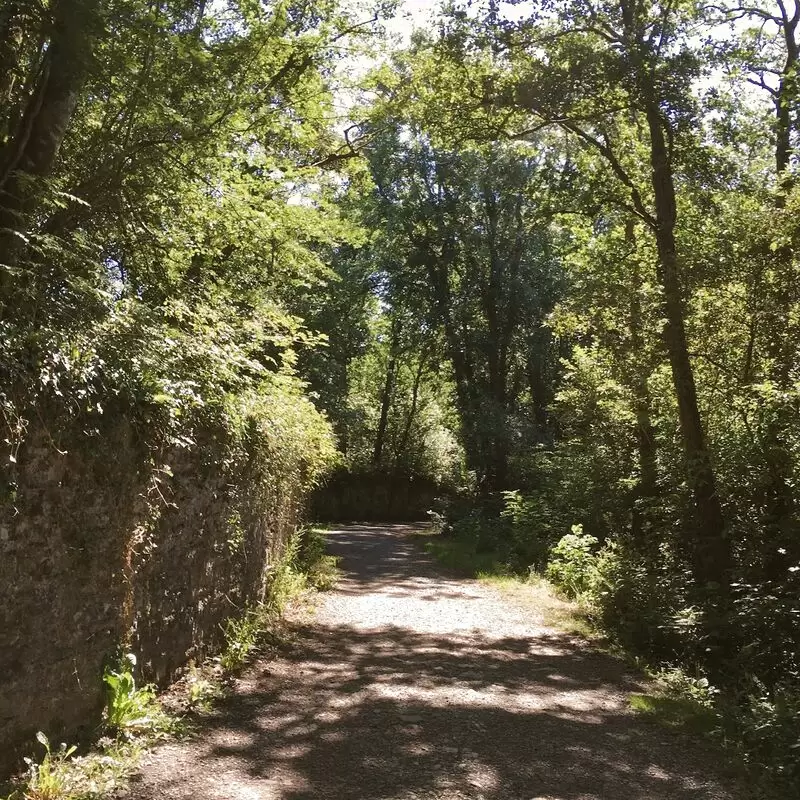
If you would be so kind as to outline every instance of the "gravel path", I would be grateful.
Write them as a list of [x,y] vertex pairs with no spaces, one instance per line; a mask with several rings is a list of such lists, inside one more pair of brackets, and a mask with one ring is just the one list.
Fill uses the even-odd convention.
[[411,543],[403,526],[370,527],[353,525],[330,532],[330,551],[342,556],[345,576],[335,591],[322,596],[315,614],[295,621],[296,639],[278,658],[254,664],[236,684],[235,690],[192,740],[164,745],[148,758],[128,797],[137,800],[208,798],[215,800],[389,800],[720,800],[737,797],[723,783],[712,753],[628,711],[628,693],[642,690],[641,681],[620,662],[563,633],[544,627],[531,610],[518,607],[476,581],[451,578]]

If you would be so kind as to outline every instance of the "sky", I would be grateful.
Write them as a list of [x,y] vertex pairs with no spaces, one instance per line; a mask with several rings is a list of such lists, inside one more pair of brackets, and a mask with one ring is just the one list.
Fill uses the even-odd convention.
[[414,28],[430,28],[440,5],[440,0],[401,0],[397,14],[386,26],[388,31],[398,36],[404,45],[409,42],[411,33]]

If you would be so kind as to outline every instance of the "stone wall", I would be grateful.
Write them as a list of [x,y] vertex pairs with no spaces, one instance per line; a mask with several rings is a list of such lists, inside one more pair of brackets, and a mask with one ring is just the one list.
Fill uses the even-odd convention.
[[222,647],[224,621],[263,597],[267,570],[294,526],[299,498],[291,487],[263,473],[259,460],[248,458],[247,443],[238,443],[239,455],[233,458],[223,429],[196,438],[195,444],[155,455],[141,444],[122,415],[110,415],[115,421],[92,437],[83,430],[31,428],[17,456],[11,493],[0,509],[0,774],[10,772],[31,749],[38,729],[57,741],[73,741],[91,733],[100,721],[103,705],[102,674],[104,666],[124,649],[136,653],[142,678],[165,684],[191,659],[200,659]]

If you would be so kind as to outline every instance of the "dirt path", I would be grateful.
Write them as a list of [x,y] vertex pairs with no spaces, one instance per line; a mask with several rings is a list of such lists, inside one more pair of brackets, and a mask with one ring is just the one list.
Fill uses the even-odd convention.
[[331,551],[342,556],[345,575],[337,590],[322,597],[315,617],[298,622],[298,638],[281,658],[257,663],[237,683],[236,690],[194,740],[163,746],[146,761],[129,797],[139,800],[186,798],[232,800],[324,798],[328,800],[434,800],[714,800],[734,797],[716,778],[712,755],[628,711],[628,693],[642,688],[621,663],[537,622],[531,613],[506,602],[492,589],[474,581],[450,578],[403,536],[403,527],[350,526],[331,533]]

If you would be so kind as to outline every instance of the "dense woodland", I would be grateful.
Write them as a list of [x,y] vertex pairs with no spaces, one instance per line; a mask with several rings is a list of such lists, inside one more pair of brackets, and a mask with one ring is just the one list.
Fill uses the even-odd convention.
[[434,514],[450,535],[499,560],[510,573],[545,572],[568,593],[583,599],[599,628],[650,664],[681,668],[686,689],[718,707],[724,736],[787,792],[800,781],[800,493],[800,185],[800,1],[579,0],[451,5],[406,44],[387,38],[382,25],[397,9],[339,5],[332,0],[4,0],[0,6],[0,389],[3,430],[2,502],[12,511],[19,500],[18,470],[31,429],[79,426],[86,450],[103,450],[103,415],[124,415],[154,464],[165,449],[191,446],[210,423],[236,433],[259,421],[284,436],[267,456],[278,471],[286,448],[303,448],[305,461],[291,479],[309,488],[326,469],[360,477],[376,473],[433,480],[445,498]]

